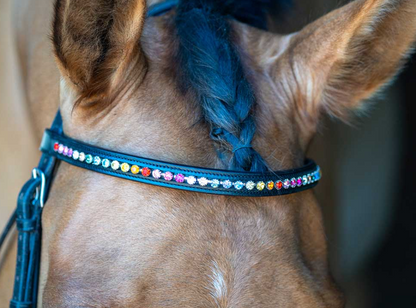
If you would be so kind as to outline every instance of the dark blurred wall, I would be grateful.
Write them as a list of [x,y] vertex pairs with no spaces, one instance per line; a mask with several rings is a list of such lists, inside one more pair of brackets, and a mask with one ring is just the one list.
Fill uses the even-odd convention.
[[416,274],[416,159],[416,57],[414,55],[411,61],[397,81],[403,99],[394,103],[401,104],[404,109],[404,114],[402,123],[404,143],[400,150],[401,156],[397,164],[400,171],[398,177],[391,179],[399,184],[395,194],[394,210],[391,216],[392,222],[387,231],[382,245],[375,256],[371,260],[368,265],[372,289],[372,307],[382,308],[395,307],[405,308],[416,307],[416,293],[414,281]]

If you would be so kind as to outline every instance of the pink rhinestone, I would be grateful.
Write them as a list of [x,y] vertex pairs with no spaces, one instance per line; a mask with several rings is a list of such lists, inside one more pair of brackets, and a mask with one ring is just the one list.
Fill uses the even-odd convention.
[[153,178],[160,179],[162,175],[160,170],[156,169],[157,170],[153,170],[152,173]]
[[71,148],[69,148],[67,156],[70,157],[72,157],[73,151],[73,149]]
[[297,180],[297,185],[298,187],[302,186],[302,178],[299,177]]
[[66,156],[68,155],[68,150],[70,149],[66,146],[65,146],[63,151],[63,155]]
[[171,181],[173,178],[173,174],[170,172],[165,172],[163,176],[166,181]]
[[294,188],[297,186],[297,180],[294,178],[292,178],[291,181],[291,187]]
[[176,174],[175,177],[175,181],[179,183],[183,183],[185,179],[185,176],[182,174]]
[[64,145],[63,144],[59,144],[58,153],[61,154],[63,153],[64,149]]

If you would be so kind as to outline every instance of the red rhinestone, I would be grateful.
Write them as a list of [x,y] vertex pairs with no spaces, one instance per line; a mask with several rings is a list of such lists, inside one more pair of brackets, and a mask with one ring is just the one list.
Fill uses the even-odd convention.
[[146,167],[141,170],[143,176],[147,177],[150,176],[151,172],[152,171],[148,168]]
[[281,190],[283,186],[283,183],[281,181],[277,181],[279,182],[276,182],[276,188],[279,190]]
[[59,148],[59,144],[60,143],[56,142],[55,141],[54,146],[53,148],[55,152],[57,152]]

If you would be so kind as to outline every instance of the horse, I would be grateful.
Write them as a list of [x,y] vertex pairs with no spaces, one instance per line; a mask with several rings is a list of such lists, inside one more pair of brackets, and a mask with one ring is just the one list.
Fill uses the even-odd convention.
[[[170,11],[158,17],[145,18],[147,7],[157,1],[131,0],[56,0],[54,7],[50,0],[40,0],[36,4],[19,2],[17,39],[29,105],[40,138],[42,128],[48,126],[59,103],[66,135],[93,145],[129,154],[182,164],[209,168],[250,171],[281,170],[302,166],[309,145],[325,113],[347,122],[353,112],[365,109],[367,100],[391,80],[403,65],[416,39],[416,2],[412,0],[356,0],[332,12],[295,33],[284,35],[274,34],[266,30],[265,1],[246,1],[182,0]],[[209,195],[131,182],[60,163],[42,217],[43,231],[39,299],[40,307],[344,307],[345,301],[330,272],[327,257],[327,247],[320,209],[312,189],[285,196],[262,198]],[[51,45],[46,35],[52,23]]]

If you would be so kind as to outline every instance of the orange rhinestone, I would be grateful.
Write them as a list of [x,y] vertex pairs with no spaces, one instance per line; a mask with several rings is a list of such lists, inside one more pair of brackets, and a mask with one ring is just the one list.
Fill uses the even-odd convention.
[[267,184],[267,188],[268,190],[272,190],[274,187],[274,182],[273,181],[269,181]]
[[138,174],[140,170],[140,169],[137,165],[133,165],[131,168],[131,172],[134,174]]

